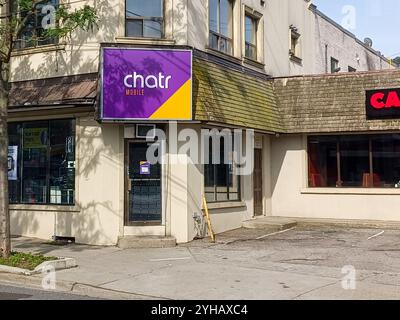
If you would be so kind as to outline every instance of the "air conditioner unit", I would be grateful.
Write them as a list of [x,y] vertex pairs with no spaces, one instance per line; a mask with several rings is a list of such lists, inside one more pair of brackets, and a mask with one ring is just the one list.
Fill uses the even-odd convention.
[[[154,139],[156,135],[155,133],[156,125],[141,124],[137,124],[136,127],[136,138],[143,139],[149,138]],[[151,130],[153,134],[149,135],[149,133]]]

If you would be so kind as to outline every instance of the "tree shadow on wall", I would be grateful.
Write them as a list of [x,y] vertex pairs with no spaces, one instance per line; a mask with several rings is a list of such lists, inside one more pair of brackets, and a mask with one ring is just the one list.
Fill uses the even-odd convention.
[[[108,133],[103,132],[109,130],[111,135],[120,129],[110,125],[100,125],[89,118],[88,124],[81,121],[81,131],[77,138],[77,160],[76,175],[81,183],[92,183],[95,187],[92,194],[86,194],[84,199],[78,196],[76,204],[77,212],[48,212],[51,221],[55,221],[54,230],[54,235],[72,236],[77,238],[79,242],[116,244],[120,224],[123,219],[123,211],[120,205],[119,196],[117,200],[108,198],[109,190],[119,189],[119,185],[113,184],[104,177],[105,173],[100,170],[102,163],[106,162],[115,172],[121,172],[124,164],[119,161],[123,158],[119,145],[115,143],[116,139],[108,138]],[[66,46],[62,43],[39,54],[30,55],[20,52],[12,61],[13,69],[12,82],[36,79],[41,79],[88,73],[98,73],[99,65],[100,43],[113,42],[118,35],[118,28],[121,14],[119,1],[94,0],[93,2],[99,16],[99,28],[92,33],[89,38],[86,32],[82,31],[75,32],[72,39],[67,39]],[[37,234],[41,227],[40,217],[23,211],[13,213],[13,228],[16,234]],[[154,59],[148,58],[143,61],[142,67],[138,72],[149,73],[158,73],[162,69],[160,64]],[[184,18],[184,2],[178,4],[173,16],[174,23],[182,22]],[[179,42],[186,37],[184,29],[173,32]],[[127,61],[120,61],[120,71],[127,70]],[[158,93],[154,92],[149,97],[153,99],[161,99]],[[114,96],[111,102],[115,104],[122,98]],[[177,64],[174,60],[167,57],[169,64]],[[111,220],[116,226],[103,225]],[[115,232],[105,232],[111,228],[115,228]],[[144,106],[136,105],[140,109]],[[75,250],[80,250],[78,245]]]
[[[39,54],[25,55],[21,52],[14,56],[12,62],[13,72],[12,81],[18,81],[49,78],[79,74],[92,73],[98,73],[99,63],[100,42],[114,40],[116,27],[119,23],[119,4],[95,0],[94,5],[100,17],[99,26],[88,38],[88,33],[81,31],[76,32],[71,39],[67,39],[68,44],[63,46],[62,42],[49,51]],[[34,214],[27,211],[13,212],[12,229],[15,234],[36,235],[42,227],[54,229],[54,235],[71,236],[76,237],[80,242],[91,243],[105,243],[109,244],[116,243],[117,237],[108,236],[107,227],[103,225],[105,221],[110,221],[109,215],[115,217],[115,222],[120,220],[119,201],[114,203],[109,199],[101,200],[100,195],[93,192],[92,198],[83,202],[77,201],[76,206],[79,212],[45,212],[46,217],[42,218],[38,212]],[[113,141],[106,141],[98,124],[95,124],[84,129],[84,141],[77,141],[81,148],[81,156],[77,154],[79,164],[76,176],[85,179],[93,179],[93,175],[99,175],[103,173],[95,172],[103,158],[109,161],[118,157],[119,150]],[[41,221],[45,221],[52,225],[51,221],[55,221],[54,226],[40,226]],[[100,189],[117,188],[120,186],[111,186],[106,183]],[[118,223],[116,223],[116,229],[114,233],[118,233]],[[118,166],[116,159],[111,165]],[[103,143],[98,143],[99,139]],[[107,190],[102,193],[107,194]]]

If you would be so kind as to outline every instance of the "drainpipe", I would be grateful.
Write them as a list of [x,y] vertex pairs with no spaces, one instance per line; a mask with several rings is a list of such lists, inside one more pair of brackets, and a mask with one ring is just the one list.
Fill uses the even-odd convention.
[[325,73],[328,73],[329,72],[328,67],[328,44],[325,44]]

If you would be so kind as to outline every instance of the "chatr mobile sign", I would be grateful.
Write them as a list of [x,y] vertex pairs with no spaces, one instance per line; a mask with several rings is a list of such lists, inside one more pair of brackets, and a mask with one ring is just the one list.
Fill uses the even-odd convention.
[[153,121],[192,120],[192,50],[159,49],[113,48],[102,48],[101,120],[105,121]]
[[393,119],[400,118],[400,88],[395,88],[393,89],[388,89],[372,90],[366,91],[366,111],[367,119],[371,120],[376,119]]

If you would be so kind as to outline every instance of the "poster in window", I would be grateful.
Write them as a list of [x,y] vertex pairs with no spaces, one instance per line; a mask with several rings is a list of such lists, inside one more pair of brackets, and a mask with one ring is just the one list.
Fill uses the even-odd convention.
[[140,175],[150,175],[150,163],[146,161],[141,161],[140,164]]
[[23,132],[23,141],[24,149],[31,149],[46,148],[48,139],[47,128],[25,128]]
[[9,146],[8,149],[8,180],[10,181],[14,181],[18,180],[17,173],[17,168],[18,150],[18,146]]

